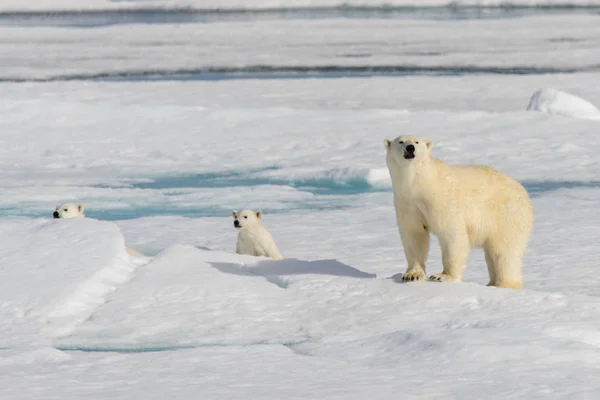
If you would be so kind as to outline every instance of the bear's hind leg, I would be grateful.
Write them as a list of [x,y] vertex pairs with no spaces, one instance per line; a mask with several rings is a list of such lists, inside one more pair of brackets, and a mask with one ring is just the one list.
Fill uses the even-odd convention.
[[413,226],[412,229],[400,229],[400,233],[408,266],[406,271],[402,276],[402,281],[416,281],[426,279],[425,266],[430,244],[430,235],[428,230],[423,226]]
[[488,270],[489,276],[489,282],[486,286],[494,286],[497,278],[496,277],[496,269],[495,262],[494,258],[490,249],[486,246],[487,247],[484,247],[485,258]]
[[[495,281],[493,282],[493,286],[503,288],[522,289],[522,260],[523,256],[520,251],[511,250],[500,252],[493,256]],[[491,273],[490,275],[490,283],[491,281]]]
[[466,233],[456,233],[452,235],[444,236],[439,236],[442,250],[442,257],[443,269],[442,273],[433,274],[428,279],[432,281],[443,282],[457,282],[462,280],[462,276],[464,271],[470,250],[470,244],[468,235]]
[[533,225],[533,208],[528,197],[525,193],[523,197],[517,198],[510,202],[504,205],[504,218],[497,223],[498,227],[496,234],[488,240],[488,248],[493,259],[495,280],[493,286],[503,288],[522,289],[522,273],[523,259],[527,248]]

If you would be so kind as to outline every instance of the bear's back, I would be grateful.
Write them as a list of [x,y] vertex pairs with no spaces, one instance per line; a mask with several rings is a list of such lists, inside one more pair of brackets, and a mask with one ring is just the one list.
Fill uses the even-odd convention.
[[[479,193],[490,196],[502,194],[509,195],[512,197],[524,197],[528,198],[528,194],[521,184],[509,176],[492,167],[483,165],[474,165],[459,164],[455,165],[450,165],[450,168],[460,183],[461,187],[465,190],[474,194]],[[495,188],[498,190],[493,190]]]
[[450,168],[460,183],[461,198],[464,202],[466,221],[468,228],[471,232],[471,240],[473,244],[478,246],[482,245],[492,232],[503,230],[505,225],[514,219],[518,220],[518,225],[523,225],[524,229],[529,229],[533,223],[533,208],[527,192],[521,184],[509,176],[489,166],[477,165],[454,165]]

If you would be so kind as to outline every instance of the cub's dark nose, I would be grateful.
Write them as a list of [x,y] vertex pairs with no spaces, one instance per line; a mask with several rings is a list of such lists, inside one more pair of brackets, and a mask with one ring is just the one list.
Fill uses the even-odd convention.
[[56,210],[53,214],[53,218],[59,218],[59,214]]
[[238,220],[234,220],[234,227],[239,227],[239,225],[240,225]]
[[414,145],[410,144],[408,146],[407,144],[405,151],[406,149],[406,152],[410,153],[414,153],[415,149]]

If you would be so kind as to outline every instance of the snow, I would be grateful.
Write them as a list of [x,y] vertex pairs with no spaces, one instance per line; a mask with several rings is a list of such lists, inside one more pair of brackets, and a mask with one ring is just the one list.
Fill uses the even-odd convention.
[[[596,50],[600,45],[600,30],[596,15],[548,16],[485,20],[403,20],[380,18],[365,19],[267,20],[260,22],[260,29],[255,28],[256,21],[230,21],[202,24],[152,24],[153,35],[147,35],[148,24],[116,24],[97,29],[86,27],[41,27],[1,26],[3,68],[0,77],[5,80],[69,80],[99,77],[112,78],[144,76],[210,75],[215,72],[229,72],[231,76],[249,71],[276,70],[294,76],[295,71],[311,70],[320,71],[330,69],[356,68],[365,72],[377,68],[400,72],[413,71],[430,74],[457,74],[463,72],[494,72],[529,71],[543,73],[580,72],[598,72],[598,59]],[[44,47],[44,62],[39,61],[36,50]]]
[[[600,391],[600,305],[596,247],[600,236],[597,120],[526,111],[528,97],[540,88],[556,88],[568,107],[575,107],[566,92],[600,105],[597,65],[598,30],[597,15],[546,15],[510,19],[437,21],[408,19],[251,20],[188,24],[118,24],[92,27],[0,26],[1,73],[0,145],[0,382],[3,399],[162,399],[167,398],[292,399],[445,399],[564,398],[595,398]],[[530,192],[535,209],[535,227],[525,259],[523,291],[487,287],[487,270],[481,250],[472,252],[463,283],[398,283],[405,262],[393,210],[389,176],[385,167],[383,139],[409,133],[435,140],[434,154],[451,163],[491,164],[520,180]],[[278,261],[234,254],[237,231],[232,226],[231,209],[264,209],[263,221],[287,259]],[[54,206],[68,201],[85,204],[87,219],[51,220]],[[154,7],[154,2],[87,2],[73,8]],[[433,239],[427,272],[441,271],[440,247]],[[72,7],[73,2],[25,2],[29,9]],[[368,73],[367,69],[389,66],[412,67],[411,73]],[[345,77],[345,67],[358,67],[365,74]],[[124,246],[141,251],[148,257],[131,257]],[[249,70],[256,64],[264,67],[260,77]],[[212,67],[221,68],[208,78],[201,75]]]
[[96,10],[141,9],[155,8],[162,9],[175,9],[186,8],[208,10],[250,10],[300,8],[335,7],[415,7],[464,6],[592,6],[600,5],[600,1],[594,0],[383,0],[265,0],[259,1],[237,0],[129,0],[125,1],[113,0],[30,0],[25,3],[17,0],[3,0],[0,10],[5,11],[36,11],[59,10]]
[[0,348],[36,343],[45,343],[54,336],[70,332],[73,326],[86,320],[94,309],[103,303],[106,294],[130,277],[134,267],[124,249],[123,238],[117,226],[112,223],[89,220],[62,220],[58,221],[10,219],[1,224],[3,248],[0,254],[1,273],[0,286],[2,323],[0,327]]
[[[36,347],[26,346],[2,350],[0,368],[7,398],[23,398],[34,395],[46,398],[124,398],[138,392],[151,399],[167,395],[186,397],[197,391],[208,397],[248,398],[278,398],[292,391],[297,398],[312,398],[316,392],[325,398],[387,398],[402,387],[405,398],[442,397],[448,394],[469,398],[485,389],[493,392],[492,398],[511,396],[539,397],[593,394],[599,388],[596,380],[599,338],[596,324],[600,311],[597,296],[554,291],[528,289],[518,292],[484,287],[480,282],[449,285],[432,283],[400,284],[383,276],[371,277],[348,265],[325,260],[314,263],[298,260],[272,261],[215,250],[204,250],[188,245],[172,245],[153,258],[148,264],[132,269],[134,277],[116,286],[89,319],[79,323],[70,335],[62,335],[59,327],[42,331],[54,339]],[[58,228],[90,235],[83,225],[112,225],[90,220],[80,221],[81,227],[63,227],[64,221],[42,221],[48,233],[40,238],[50,242]],[[70,255],[82,249],[54,246],[53,257]],[[23,393],[23,374],[37,383]],[[544,271],[544,267],[531,263],[529,270]],[[568,376],[570,385],[555,384]],[[77,385],[60,384],[67,377]],[[100,243],[104,234],[94,230]],[[120,234],[111,229],[118,242]],[[481,260],[476,267],[484,270]]]
[[577,118],[600,119],[600,111],[596,106],[585,100],[572,94],[553,89],[540,89],[533,94],[527,107],[527,110],[538,111],[550,114],[562,115]]
[[[600,162],[595,155],[600,145],[589,136],[597,127],[597,121],[556,118],[524,111],[524,102],[542,78],[474,76],[466,77],[344,79],[326,83],[331,90],[323,95],[321,80],[282,81],[156,82],[142,84],[90,82],[3,84],[0,130],[6,138],[18,134],[19,140],[6,140],[0,151],[1,182],[4,188],[0,208],[12,216],[49,216],[56,205],[66,202],[83,203],[89,216],[104,219],[123,219],[128,216],[183,215],[194,217],[229,216],[232,209],[243,207],[262,209],[268,214],[315,209],[337,209],[362,205],[365,197],[345,195],[366,193],[385,200],[391,184],[382,158],[384,138],[408,132],[434,139],[437,155],[450,162],[490,163],[523,181],[543,184],[548,181],[595,181],[600,171]],[[544,78],[597,97],[587,83],[598,75],[582,74],[580,79],[552,75]],[[442,85],[446,88],[445,97],[424,95]],[[567,130],[570,141],[547,139],[561,136]],[[270,139],[271,132],[280,132],[281,140]],[[556,173],[557,157],[564,171]],[[477,92],[478,102],[465,87]],[[483,141],[490,147],[477,151]],[[514,143],[517,150],[509,150],[507,143]],[[502,87],[497,94],[489,86]],[[301,94],[289,100],[289,93]],[[241,190],[246,204],[240,204]],[[549,151],[536,152],[540,146]],[[460,142],[449,140],[460,136]]]

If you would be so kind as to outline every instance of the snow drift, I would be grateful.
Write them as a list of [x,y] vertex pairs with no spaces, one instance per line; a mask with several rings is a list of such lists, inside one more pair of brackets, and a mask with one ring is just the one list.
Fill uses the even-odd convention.
[[527,110],[534,111],[538,111],[550,114],[567,116],[575,118],[592,119],[600,119],[600,110],[588,101],[569,93],[554,89],[540,89],[533,94],[527,107]]
[[105,296],[130,278],[136,265],[125,251],[123,237],[115,224],[86,218],[67,220],[51,220],[41,219],[33,220],[17,219],[3,220],[0,224],[0,235],[2,246],[0,257],[0,347],[9,347],[47,343],[51,338],[67,334],[78,324],[86,320],[105,300]]

